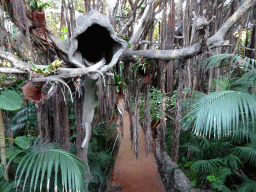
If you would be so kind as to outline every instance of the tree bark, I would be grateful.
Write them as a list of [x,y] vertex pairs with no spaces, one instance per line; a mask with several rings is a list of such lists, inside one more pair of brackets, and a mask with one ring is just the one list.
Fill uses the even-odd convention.
[[65,92],[62,92],[61,87],[58,83],[56,86],[56,92],[54,96],[53,97],[52,103],[54,122],[54,141],[58,143],[60,143],[64,150],[68,151],[69,152],[70,151],[70,147],[69,136],[70,136],[68,122],[68,111],[67,104],[65,101]]
[[[174,47],[174,41],[175,23],[175,4],[174,0],[172,0],[169,2],[170,8],[171,6],[170,12],[168,17],[167,32],[167,39],[166,48],[172,50]],[[169,61],[167,65],[166,82],[166,92],[170,95],[172,94],[173,90],[173,78],[174,80],[173,74],[174,76],[173,71],[174,61]]]
[[[0,141],[1,157],[1,165],[2,163],[5,169],[7,165],[6,157],[6,153],[5,138],[5,127],[3,121],[3,117],[1,109],[0,110]],[[4,176],[5,179],[8,180],[8,177],[7,170]]]
[[87,156],[86,158],[86,154],[84,150],[81,146],[83,141],[85,137],[85,131],[82,125],[83,106],[83,104],[84,96],[79,96],[75,98],[75,105],[76,123],[76,131],[77,135],[76,140],[77,154],[78,158],[82,160],[84,162],[86,162]]
[[[180,143],[180,138],[181,124],[182,110],[181,106],[182,98],[183,97],[182,94],[183,87],[184,81],[183,83],[184,70],[181,64],[179,67],[178,75],[179,79],[178,85],[178,89],[176,101],[176,111],[174,123],[174,127],[172,135],[173,135],[172,142],[172,146],[170,156],[173,161],[177,163],[178,162],[178,158]],[[182,61],[180,62],[185,63],[185,61]]]

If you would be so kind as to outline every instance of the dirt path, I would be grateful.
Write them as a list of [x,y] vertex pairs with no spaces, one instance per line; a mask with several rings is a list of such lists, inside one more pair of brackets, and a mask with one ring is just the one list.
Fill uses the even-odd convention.
[[115,163],[112,175],[110,186],[115,187],[121,186],[124,192],[163,192],[165,191],[158,172],[155,158],[153,153],[149,154],[148,159],[145,154],[145,140],[143,131],[140,126],[140,151],[138,160],[134,157],[130,137],[130,132],[129,128],[130,124],[129,119],[129,114],[125,110],[123,120],[124,118],[124,137],[121,141],[119,151]]

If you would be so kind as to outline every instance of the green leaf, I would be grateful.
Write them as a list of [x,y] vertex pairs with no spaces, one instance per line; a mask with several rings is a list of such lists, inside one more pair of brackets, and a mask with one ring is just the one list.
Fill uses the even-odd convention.
[[94,102],[94,107],[96,108],[98,105],[98,101],[96,99]]
[[1,179],[4,175],[6,170],[3,165],[2,163],[0,166],[0,177]]
[[212,172],[223,164],[220,159],[210,159],[208,160],[200,160],[195,162],[191,167],[196,170],[199,171],[203,172],[208,173]]
[[15,144],[21,148],[22,149],[28,149],[30,144],[30,140],[26,137],[28,136],[19,136],[17,137],[13,140]]
[[[75,156],[65,151],[58,148],[56,144],[52,143],[49,144],[39,143],[36,140],[33,145],[26,150],[21,150],[16,147],[8,156],[11,159],[20,154],[25,154],[20,161],[16,173],[17,178],[16,182],[16,186],[22,186],[24,191],[45,191],[42,189],[47,188],[48,190],[52,185],[56,190],[67,191],[84,191],[85,182],[83,178],[85,169],[86,167],[84,163]],[[61,180],[62,186],[58,186],[58,180]],[[29,190],[25,190],[25,187],[29,188]]]
[[42,71],[46,73],[47,72],[51,69],[51,66],[49,65],[47,66],[42,67]]
[[7,110],[17,110],[21,108],[22,106],[22,99],[18,93],[12,90],[4,90],[0,96],[0,108]]
[[247,146],[239,146],[235,147],[232,151],[234,154],[235,155],[241,159],[242,160],[247,162],[251,162],[249,163],[253,166],[256,166],[256,154],[255,145],[254,147],[252,143],[251,145]]
[[31,63],[34,69],[38,69],[38,68],[33,62]]
[[252,180],[251,180],[247,178],[244,183],[240,184],[242,185],[237,186],[237,192],[256,192],[256,181]]
[[69,117],[71,120],[75,119],[75,114],[70,114]]
[[64,28],[63,27],[61,31],[65,33],[67,33],[68,29],[69,28],[65,27]]
[[212,135],[219,138],[221,135],[228,136],[233,132],[241,128],[240,125],[247,129],[252,117],[254,119],[256,115],[256,100],[255,96],[248,93],[245,93],[234,91],[225,90],[223,91],[214,92],[201,98],[195,103],[191,107],[189,112],[183,118],[183,124],[184,128],[187,128],[194,123],[193,128],[195,133],[199,135],[208,135],[209,137]]
[[1,179],[0,182],[0,191],[3,192],[11,192],[15,190],[13,190],[14,186],[14,182],[9,183],[7,180],[3,179]]
[[209,181],[217,181],[217,180],[216,176],[212,175],[210,175],[206,177]]

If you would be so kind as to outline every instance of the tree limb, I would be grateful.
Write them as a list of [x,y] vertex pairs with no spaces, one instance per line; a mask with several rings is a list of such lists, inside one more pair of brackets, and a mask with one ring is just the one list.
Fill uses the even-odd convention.
[[[200,53],[203,46],[198,43],[197,44],[187,47],[181,49],[167,50],[155,50],[147,49],[149,50],[128,51],[124,52],[121,58],[121,60],[135,61],[142,57],[149,59],[162,59],[166,60],[177,59],[193,57],[195,55]],[[226,44],[225,40],[224,42],[224,37],[228,31],[240,18],[242,16],[253,6],[256,1],[256,0],[246,0],[237,10],[222,26],[215,35],[214,35],[208,39],[207,40],[206,44],[210,49],[213,48],[222,46]]]
[[27,72],[14,68],[5,68],[1,67],[0,69],[0,73],[17,73],[15,74],[21,73],[25,73]]
[[[133,61],[137,60],[141,57],[152,59],[162,59],[166,60],[186,58],[192,57],[200,53],[203,46],[198,43],[191,46],[184,48],[180,49],[168,50],[155,50],[149,49],[147,50],[129,51],[124,52],[120,59],[121,60]],[[256,0],[246,0],[227,21],[223,25],[218,31],[218,32],[211,37],[207,39],[206,44],[209,48],[219,47],[223,45],[224,41],[224,36],[228,31],[240,18],[242,16],[255,4]],[[22,71],[31,71],[31,64],[22,61],[12,54],[4,51],[0,50],[0,57],[4,58],[12,63],[14,67]],[[144,13],[138,26],[142,27],[136,31],[130,41],[131,45],[131,50],[135,45],[138,41],[143,31],[142,29],[143,23],[147,21],[151,12],[152,8],[152,4],[155,0],[151,0],[147,6]],[[96,72],[91,69],[80,69],[76,71],[76,69],[60,69],[58,72],[61,78],[67,78],[79,76],[83,74],[87,74],[91,72]],[[51,39],[57,46],[61,50],[65,53],[67,53],[69,47],[68,43],[56,38],[55,39],[52,34]],[[17,70],[19,73],[21,72]],[[4,71],[4,69],[1,70]]]
[[180,49],[168,50],[156,50],[152,49],[133,51],[127,51],[123,53],[120,60],[133,61],[135,61],[142,57],[149,59],[159,59],[166,60],[177,59],[193,57],[195,55],[199,54],[201,51],[201,45],[198,43],[191,46],[184,48]]
[[206,43],[209,48],[213,48],[221,46],[224,42],[224,38],[229,29],[247,12],[256,2],[256,0],[246,0],[235,12],[222,26],[213,36],[207,39],[207,43]]
[[0,57],[7,60],[11,62],[11,63],[14,67],[23,71],[30,71],[31,67],[31,64],[25,62],[19,59],[14,55],[8,52],[1,50],[0,51]]
[[133,50],[135,47],[135,46],[139,40],[139,38],[140,38],[145,27],[153,11],[153,6],[152,6],[155,0],[149,0],[144,12],[138,24],[135,28],[135,31],[129,42],[131,46],[129,49],[129,50]]

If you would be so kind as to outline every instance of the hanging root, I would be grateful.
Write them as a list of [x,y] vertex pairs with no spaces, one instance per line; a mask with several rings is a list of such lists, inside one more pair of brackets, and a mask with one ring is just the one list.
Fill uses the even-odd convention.
[[63,79],[54,78],[53,77],[54,81],[46,81],[45,85],[43,86],[45,87],[50,83],[52,84],[52,85],[48,92],[47,97],[48,100],[54,93],[55,91],[55,84],[53,84],[52,83],[52,82],[56,82],[54,83],[58,82],[67,87],[69,91],[71,97],[71,101],[73,102],[73,98],[71,89],[70,88],[67,84],[67,83],[62,80]]
[[120,118],[120,124],[121,138],[125,137],[124,136],[124,128],[123,119],[123,115],[121,115]]
[[135,91],[135,100],[134,117],[134,122],[133,139],[133,150],[134,154],[137,159],[139,158],[139,149],[140,145],[139,147],[140,139],[139,131],[140,125],[139,114],[139,110],[140,94],[140,89],[141,87],[138,82],[137,85],[137,89]]
[[90,141],[91,129],[91,124],[89,123],[85,123],[85,127],[84,127],[86,131],[85,139],[84,140],[81,146],[83,148],[85,148],[87,146],[88,148],[89,139]]
[[151,120],[149,98],[148,91],[149,93],[149,86],[147,83],[143,88],[143,93],[145,104],[144,111],[145,119],[143,125],[144,127],[145,125],[145,131],[146,129],[145,136],[145,144],[146,142],[145,151],[147,157],[151,151],[152,153],[152,135],[151,124]]

